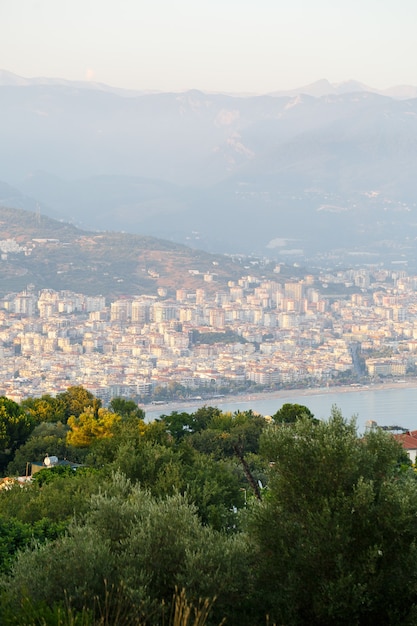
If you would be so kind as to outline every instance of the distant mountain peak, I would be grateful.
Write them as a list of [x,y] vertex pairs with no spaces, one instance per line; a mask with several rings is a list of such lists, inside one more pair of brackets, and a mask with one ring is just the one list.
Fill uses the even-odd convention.
[[307,85],[290,90],[277,91],[267,94],[274,97],[294,97],[301,94],[318,98],[331,95],[345,95],[351,93],[372,93],[389,97],[396,99],[409,99],[417,97],[417,86],[403,85],[394,86],[384,89],[379,89],[371,87],[359,81],[352,79],[337,83],[332,83],[325,79],[321,79]]
[[365,91],[369,92],[370,91],[375,91],[374,89],[356,80],[352,79],[338,83],[332,85],[333,89],[338,93],[345,93]]
[[[336,83],[331,83],[327,78],[323,78],[306,85],[288,90],[279,90],[265,94],[274,97],[294,97],[301,94],[318,98],[329,95],[340,95],[358,92],[369,92],[387,96],[396,99],[411,99],[417,97],[417,86],[409,85],[395,85],[385,89],[374,88],[354,79],[350,79]],[[131,97],[142,95],[159,94],[164,92],[152,90],[125,89],[115,87],[102,83],[85,80],[70,80],[54,77],[35,77],[29,78],[18,75],[0,68],[0,87],[13,86],[18,87],[25,86],[52,86],[71,87],[79,89],[87,89],[116,94],[120,96]],[[187,90],[173,91],[168,92],[186,98],[194,98],[194,100],[204,100],[205,96],[215,94],[246,98],[261,95],[251,92],[242,94],[204,91],[192,88]]]
[[155,93],[155,92],[125,89],[113,87],[102,83],[84,80],[70,80],[53,77],[36,77],[28,78],[17,75],[6,70],[0,69],[0,87],[14,86],[17,87],[44,86],[53,87],[55,86],[76,88],[79,89],[88,89],[116,94],[122,96],[130,97],[144,94]]
[[326,79],[321,79],[307,85],[290,90],[273,92],[268,95],[276,97],[288,96],[293,97],[301,94],[316,97],[321,97],[329,95],[338,95],[357,92],[376,92],[377,90],[367,86],[360,82],[352,79],[338,83],[331,83]]

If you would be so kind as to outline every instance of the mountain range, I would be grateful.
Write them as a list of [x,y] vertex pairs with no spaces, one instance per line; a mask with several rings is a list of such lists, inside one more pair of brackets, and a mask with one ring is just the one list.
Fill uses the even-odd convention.
[[71,222],[85,229],[116,230],[162,238],[213,252],[266,256],[285,261],[320,263],[398,263],[414,267],[417,230],[416,185],[417,159],[417,88],[405,86],[379,92],[354,81],[333,86],[325,80],[291,92],[255,96],[203,93],[196,90],[182,93],[150,93],[126,91],[92,83],[77,83],[55,79],[25,79],[0,71],[0,203],[5,206],[23,208]]

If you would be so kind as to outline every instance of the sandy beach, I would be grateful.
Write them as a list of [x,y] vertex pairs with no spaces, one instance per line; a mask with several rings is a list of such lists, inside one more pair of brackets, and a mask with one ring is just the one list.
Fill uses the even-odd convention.
[[369,390],[375,390],[404,389],[417,388],[417,377],[397,380],[392,380],[384,382],[370,383],[363,385],[330,386],[316,387],[310,387],[295,389],[285,389],[274,391],[267,391],[256,393],[250,393],[239,395],[226,395],[220,398],[207,398],[200,400],[178,400],[166,403],[155,405],[156,404],[142,405],[146,413],[169,413],[175,410],[179,411],[202,406],[220,406],[226,404],[238,403],[263,400],[284,399],[291,398],[292,402],[296,398],[301,398],[318,395],[329,394],[336,394],[362,392]]

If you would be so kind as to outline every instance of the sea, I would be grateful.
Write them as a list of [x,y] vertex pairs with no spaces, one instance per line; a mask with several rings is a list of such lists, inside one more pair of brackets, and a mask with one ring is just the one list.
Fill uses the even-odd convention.
[[325,420],[329,418],[333,406],[337,407],[345,418],[355,417],[359,433],[364,432],[367,421],[371,420],[376,422],[379,426],[397,426],[410,430],[417,430],[417,381],[415,386],[403,386],[380,388],[365,388],[346,390],[331,389],[315,390],[311,393],[307,390],[293,390],[280,393],[278,398],[276,394],[262,394],[233,398],[227,397],[189,403],[171,403],[166,405],[145,407],[146,421],[152,421],[163,414],[168,414],[174,411],[180,411],[192,412],[203,405],[217,406],[223,411],[243,411],[251,409],[262,415],[272,415],[285,403],[297,403],[308,407],[316,418]]

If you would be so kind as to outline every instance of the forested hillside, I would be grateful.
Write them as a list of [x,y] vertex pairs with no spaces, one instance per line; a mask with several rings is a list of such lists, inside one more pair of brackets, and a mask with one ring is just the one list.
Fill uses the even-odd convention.
[[[0,446],[3,481],[0,493],[0,622],[4,624],[123,625],[138,624],[215,625],[221,623],[252,626],[270,624],[416,624],[417,614],[417,477],[408,458],[393,437],[377,428],[358,438],[354,421],[345,420],[335,407],[327,422],[317,421],[305,405],[284,405],[269,419],[251,412],[224,413],[216,407],[205,406],[192,413],[174,412],[148,424],[134,401],[115,397],[106,409],[92,394],[81,387],[73,387],[55,397],[30,398],[19,403],[0,397]],[[13,480],[32,471],[31,481]],[[46,467],[38,468],[46,456]]]

